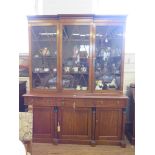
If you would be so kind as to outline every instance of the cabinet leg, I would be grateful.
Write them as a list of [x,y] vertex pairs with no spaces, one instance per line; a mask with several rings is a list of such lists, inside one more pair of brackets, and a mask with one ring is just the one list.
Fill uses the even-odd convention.
[[121,142],[121,147],[124,148],[126,147],[126,142],[127,141],[123,140]]
[[54,138],[53,140],[53,144],[56,145],[58,145],[58,139]]
[[94,147],[96,146],[96,141],[95,140],[91,140],[91,146]]

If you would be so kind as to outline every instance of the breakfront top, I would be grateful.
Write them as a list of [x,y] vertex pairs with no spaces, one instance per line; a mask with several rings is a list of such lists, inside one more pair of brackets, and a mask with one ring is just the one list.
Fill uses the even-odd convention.
[[85,15],[76,14],[76,15],[67,14],[65,15],[46,15],[30,16],[28,17],[29,29],[29,39],[30,65],[29,69],[30,75],[30,92],[34,93],[37,92],[43,93],[76,94],[122,94],[123,90],[124,57],[125,24],[126,16],[107,16]]

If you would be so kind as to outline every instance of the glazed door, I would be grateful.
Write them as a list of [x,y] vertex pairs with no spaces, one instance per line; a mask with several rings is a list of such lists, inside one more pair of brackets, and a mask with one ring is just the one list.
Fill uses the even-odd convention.
[[89,79],[90,75],[90,51],[91,39],[90,35],[91,27],[87,22],[86,25],[66,25],[62,25],[61,29],[62,31],[62,45],[61,49],[62,53],[62,89],[66,91],[66,90],[79,91],[79,90],[84,91],[88,91],[90,87],[90,83]]
[[32,80],[31,82],[30,80],[32,87],[32,89],[39,90],[37,89],[46,90],[53,90],[57,89],[58,78],[57,77],[57,55],[58,51],[57,44],[57,25],[48,24],[44,23],[44,25],[34,25],[30,27],[30,33],[31,49],[30,47],[31,53],[31,68],[30,73]]
[[94,90],[97,91],[111,91],[122,90],[122,85],[123,77],[122,79],[123,73],[123,62],[124,44],[124,27],[120,24],[110,25],[106,25],[102,23],[98,24],[96,24],[95,31],[95,39],[94,44],[95,44],[94,61]]
[[60,142],[77,143],[89,143],[91,139],[91,108],[75,108],[75,109],[72,107],[61,107],[59,110],[59,118],[58,125],[60,125],[59,135]]
[[115,140],[119,140],[121,139],[122,125],[122,110],[120,109],[118,109],[96,108],[96,131],[95,136],[97,141],[102,141]]
[[52,142],[52,139],[54,131],[54,115],[53,108],[51,107],[38,107],[34,106],[33,109],[33,141],[36,142]]

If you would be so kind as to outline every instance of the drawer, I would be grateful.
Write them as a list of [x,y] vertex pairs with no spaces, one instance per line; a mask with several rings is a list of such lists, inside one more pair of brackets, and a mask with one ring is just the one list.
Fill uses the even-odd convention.
[[76,104],[77,107],[94,107],[93,103],[91,99],[77,99]]
[[77,107],[93,107],[93,105],[91,101],[92,100],[84,99],[64,99],[61,101],[59,101],[55,104],[57,104],[57,106],[72,107],[74,108]]
[[77,100],[73,99],[65,99],[61,101],[61,106],[67,107],[71,107],[75,108],[77,104]]
[[50,98],[46,97],[47,98],[41,97],[36,97],[38,98],[34,98],[32,99],[33,105],[35,104],[37,106],[54,106],[56,102],[54,98]]
[[113,100],[115,99],[111,100],[113,99],[104,99],[100,100],[95,100],[97,101],[93,100],[95,108],[96,107],[100,107],[115,108],[125,108],[126,106],[126,101],[121,99],[122,100],[117,99]]

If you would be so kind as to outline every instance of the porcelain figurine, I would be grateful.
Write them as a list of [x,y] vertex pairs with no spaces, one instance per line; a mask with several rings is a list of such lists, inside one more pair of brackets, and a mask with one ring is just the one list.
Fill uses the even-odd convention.
[[70,67],[66,66],[65,68],[64,66],[64,70],[66,73],[70,72]]
[[96,84],[95,90],[102,90],[103,86],[103,84],[102,80],[98,80],[97,79]]
[[40,52],[41,55],[46,56],[50,55],[49,49],[45,47],[46,48],[41,49]]
[[116,81],[116,79],[114,79],[111,81],[112,82],[106,85],[110,88],[117,88]]
[[83,73],[87,72],[87,67],[82,66],[81,69],[82,74]]
[[80,85],[77,85],[76,88],[76,90],[80,90],[81,89]]

